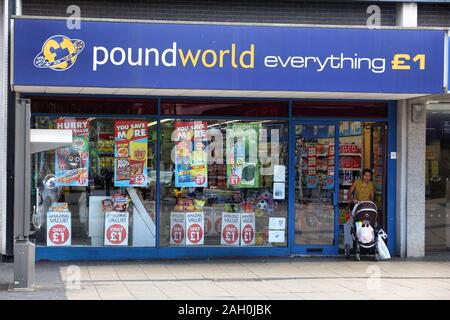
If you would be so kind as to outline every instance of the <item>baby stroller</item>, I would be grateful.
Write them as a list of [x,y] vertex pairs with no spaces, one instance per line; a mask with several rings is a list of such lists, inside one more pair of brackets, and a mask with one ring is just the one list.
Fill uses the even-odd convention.
[[[353,222],[350,231],[353,242],[353,250],[355,253],[355,260],[360,262],[360,255],[363,253],[374,256],[375,261],[379,261],[378,240],[378,233],[379,229],[377,223],[377,213],[378,213],[376,204],[370,201],[363,201],[356,204],[352,211]],[[345,250],[345,254],[348,259],[350,256],[350,246],[346,244]]]

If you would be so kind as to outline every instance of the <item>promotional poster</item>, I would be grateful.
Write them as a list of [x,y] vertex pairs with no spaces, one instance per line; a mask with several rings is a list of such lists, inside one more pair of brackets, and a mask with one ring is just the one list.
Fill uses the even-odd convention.
[[186,224],[185,217],[185,213],[183,212],[171,212],[171,216],[170,221],[171,221],[170,228],[170,244],[173,245],[184,245],[185,243],[186,234],[185,229]]
[[148,137],[147,122],[138,120],[126,120],[122,121],[115,121],[114,130],[115,142],[114,155],[115,159],[114,164],[114,187],[146,187],[148,183],[147,166],[148,142]]
[[186,218],[186,234],[187,232],[186,241],[186,245],[204,245],[204,212],[186,212],[185,216]]
[[175,143],[175,162],[176,166],[175,173],[175,187],[208,187],[207,160],[207,152],[206,150],[208,141],[206,133],[207,131],[207,121],[196,121],[194,122],[175,122],[175,129],[172,135],[172,139]]
[[105,213],[105,237],[104,246],[128,246],[128,236],[129,216],[129,212],[124,212],[113,211]]
[[255,214],[253,213],[242,213],[240,218],[241,218],[240,224],[241,242],[241,246],[250,246],[255,245],[256,234],[255,229],[256,225],[255,218]]
[[71,213],[69,210],[67,203],[52,203],[47,214],[47,246],[71,246]]
[[234,213],[224,212],[222,215],[222,222],[221,243],[222,245],[239,246],[240,234],[240,213]]
[[227,126],[226,145],[227,167],[227,185],[232,187],[241,188],[254,188],[259,186],[259,166],[257,158],[258,154],[258,136],[261,125],[260,123],[235,123]]
[[88,186],[89,156],[89,121],[87,120],[65,118],[67,119],[56,119],[56,129],[65,130],[71,130],[73,135],[73,143],[69,146],[57,149],[55,153],[55,168],[56,184],[59,186]]

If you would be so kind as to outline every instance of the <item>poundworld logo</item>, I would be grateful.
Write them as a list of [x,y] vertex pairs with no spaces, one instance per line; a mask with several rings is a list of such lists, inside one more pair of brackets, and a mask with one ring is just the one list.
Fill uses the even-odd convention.
[[255,52],[255,45],[251,44],[249,49],[243,50],[239,50],[234,42],[229,49],[214,50],[210,49],[203,50],[199,49],[195,50],[185,50],[177,48],[177,43],[173,42],[172,47],[166,49],[162,51],[156,48],[136,48],[138,49],[115,47],[110,50],[102,46],[93,46],[93,71],[97,71],[99,66],[106,65],[108,62],[114,65],[119,66],[126,64],[130,66],[153,66],[157,67],[161,65],[167,67],[176,67],[179,62],[184,67],[190,66],[195,68],[200,65],[206,68],[213,68],[217,67],[222,68],[229,66],[233,68],[240,68],[249,69],[254,68]]
[[71,39],[63,35],[54,35],[46,40],[43,45],[41,50],[35,58],[33,62],[35,67],[42,68],[48,68],[55,71],[63,71],[67,70],[75,64],[78,54],[84,49],[84,41],[77,39]]

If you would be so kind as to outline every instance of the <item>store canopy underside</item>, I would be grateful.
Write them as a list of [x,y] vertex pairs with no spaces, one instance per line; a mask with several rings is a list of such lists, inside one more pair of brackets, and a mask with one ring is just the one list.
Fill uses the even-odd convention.
[[203,97],[228,97],[251,98],[288,98],[311,99],[359,99],[396,100],[409,99],[427,95],[428,94],[418,93],[414,94],[410,93],[406,94],[392,93],[371,93],[349,92],[316,92],[294,91],[257,91],[235,90],[201,90],[179,89],[157,89],[135,88],[115,88],[93,87],[65,87],[43,86],[14,86],[13,90],[17,92],[26,93],[66,94],[81,94],[112,95],[159,96],[180,96]]

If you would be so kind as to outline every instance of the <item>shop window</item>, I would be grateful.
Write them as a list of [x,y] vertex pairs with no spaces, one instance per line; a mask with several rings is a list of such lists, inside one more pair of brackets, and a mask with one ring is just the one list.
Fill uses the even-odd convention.
[[73,99],[66,97],[54,97],[50,99],[42,97],[32,97],[31,109],[32,113],[66,114],[75,114],[88,115],[92,114],[101,115],[157,115],[157,105],[156,100],[148,99],[110,99],[82,98],[78,97]]
[[294,102],[292,112],[293,116],[302,117],[335,117],[354,118],[358,117],[365,118],[387,118],[388,114],[387,104],[383,103],[353,103],[331,102],[315,102],[306,101],[302,102]]
[[[351,213],[352,203],[358,201],[373,201],[376,205],[378,210],[377,219],[377,224],[387,232],[386,200],[387,152],[387,124],[384,122],[374,122],[342,121],[339,127],[339,220],[339,224],[344,225],[350,219]],[[344,228],[340,228],[340,243],[342,249],[344,246]],[[366,177],[363,176],[364,170],[370,170],[371,174]],[[350,194],[353,185],[354,194]]]
[[450,112],[449,106],[445,104],[431,104],[427,106],[427,124],[425,166],[425,189],[426,193],[425,212],[425,249],[427,254],[435,252],[448,252],[450,245]]
[[53,150],[39,153],[32,156],[32,170],[31,201],[32,207],[33,235],[40,246],[121,246],[150,247],[155,246],[155,233],[156,207],[155,203],[156,133],[156,119],[148,119],[128,117],[114,119],[93,115],[89,117],[32,116],[31,128],[48,129],[65,129],[73,131],[73,144]]
[[287,193],[288,123],[279,121],[191,120],[163,119],[162,123],[161,164],[161,193],[160,240],[161,246],[189,246],[232,246],[236,247],[257,246],[287,246],[287,214],[288,210]]
[[227,100],[222,101],[218,100],[161,100],[161,114],[171,116],[229,116],[252,117],[288,117],[289,113],[288,108],[288,102],[259,101],[249,101]]

